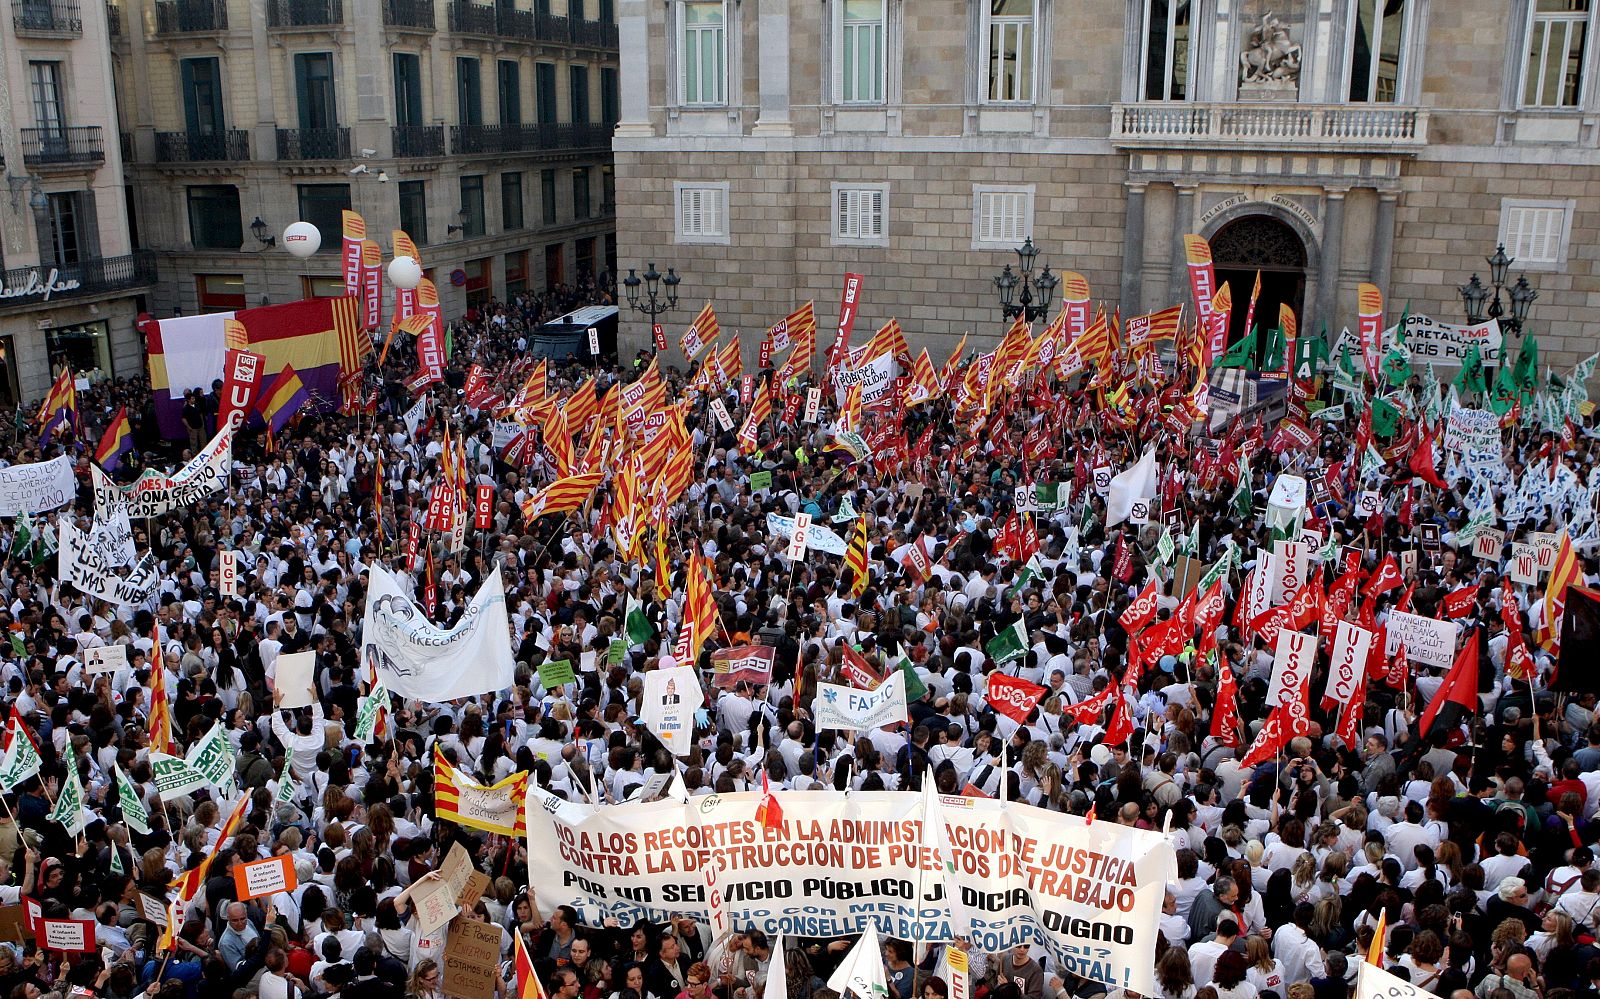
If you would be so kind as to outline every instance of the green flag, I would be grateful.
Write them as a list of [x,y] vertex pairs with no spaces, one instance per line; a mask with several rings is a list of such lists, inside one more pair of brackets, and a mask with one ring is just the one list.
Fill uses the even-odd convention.
[[1253,370],[1253,359],[1256,346],[1256,333],[1252,329],[1244,337],[1232,345],[1216,363],[1215,367],[1219,368],[1240,367],[1247,367]]
[[628,638],[632,644],[641,645],[650,639],[654,633],[646,615],[642,603],[630,592],[626,604],[625,620],[624,627]]
[[1164,529],[1157,542],[1156,551],[1158,563],[1164,566],[1170,563],[1175,552],[1176,547],[1169,530]]
[[19,516],[16,520],[16,527],[10,554],[12,558],[22,558],[32,546],[34,537],[28,518]]
[[76,761],[74,757],[67,762],[67,779],[63,782],[54,807],[47,818],[63,825],[69,837],[75,837],[84,829],[83,816],[83,789],[79,780]]
[[211,782],[206,775],[191,765],[184,759],[153,751],[150,756],[152,778],[163,803],[204,787]]
[[1197,590],[1203,593],[1227,573],[1233,559],[1237,553],[1237,545],[1230,537],[1226,542],[1223,552],[1197,585]]
[[125,823],[132,829],[142,835],[149,835],[150,831],[148,823],[149,813],[137,786],[114,763],[114,776],[117,783],[119,807]]
[[539,664],[538,671],[541,685],[548,691],[555,689],[575,681],[571,659],[547,660]]
[[1488,392],[1482,357],[1478,347],[1475,343],[1469,346],[1463,360],[1461,370],[1452,383],[1462,394]]
[[0,786],[12,791],[22,782],[39,773],[42,761],[30,736],[22,732],[14,732],[11,737],[11,742],[0,762]]
[[1376,397],[1371,400],[1372,412],[1372,430],[1374,435],[1387,438],[1392,436],[1397,432],[1400,415],[1399,411],[1387,399]]
[[282,804],[292,802],[296,795],[296,786],[291,766],[292,753],[286,755],[284,765],[280,774],[278,788],[274,800],[274,804]]
[[389,695],[385,687],[380,682],[371,691],[358,711],[354,739],[362,745],[370,744],[375,736],[377,720],[380,709],[388,704]]
[[1308,381],[1314,378],[1327,357],[1327,346],[1323,336],[1309,336],[1296,339],[1293,377],[1298,381]]
[[1287,344],[1284,332],[1281,326],[1277,326],[1269,330],[1264,362],[1262,370],[1272,372],[1282,370],[1284,367]]
[[902,655],[896,668],[903,672],[905,677],[904,683],[907,703],[916,702],[925,695],[928,689],[926,685],[920,678],[909,659]]
[[1251,518],[1253,514],[1253,488],[1250,468],[1247,460],[1241,459],[1239,466],[1238,484],[1232,499],[1233,505],[1238,516],[1242,519]]
[[1002,666],[1014,660],[1023,658],[1029,649],[1026,628],[1021,618],[999,633],[986,644],[985,650],[989,657],[993,659],[997,666]]
[[217,788],[232,790],[235,765],[235,756],[232,744],[219,721],[190,750],[185,759],[186,763],[201,773]]
[[1020,592],[1043,568],[1043,563],[1039,553],[1035,551],[1019,572],[1009,592],[1014,593]]
[[1538,346],[1536,337],[1529,335],[1523,341],[1516,360],[1511,380],[1517,388],[1525,391],[1533,389],[1536,383],[1538,360]]
[[121,849],[113,843],[110,853],[109,870],[115,875],[120,875],[126,872],[121,859]]

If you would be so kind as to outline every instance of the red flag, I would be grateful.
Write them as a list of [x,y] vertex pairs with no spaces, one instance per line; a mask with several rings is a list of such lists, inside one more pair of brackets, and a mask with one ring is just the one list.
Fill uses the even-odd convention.
[[1125,692],[1119,684],[1116,688],[1117,693],[1116,702],[1104,741],[1104,745],[1113,746],[1126,742],[1135,730],[1130,706]]
[[1373,600],[1385,593],[1400,586],[1403,580],[1399,565],[1393,553],[1385,556],[1372,577],[1362,591],[1363,595]]
[[1478,648],[1477,633],[1469,634],[1466,643],[1457,656],[1441,687],[1429,703],[1419,722],[1419,738],[1425,738],[1445,704],[1455,704],[1461,707],[1468,716],[1475,715],[1478,707]]
[[1132,577],[1133,571],[1132,553],[1125,536],[1119,534],[1117,545],[1113,557],[1113,577],[1120,582],[1126,582]]
[[1473,611],[1479,591],[1479,584],[1469,584],[1447,594],[1444,598],[1442,607],[1446,618],[1451,619],[1467,616]]
[[1240,766],[1247,769],[1255,766],[1278,753],[1292,738],[1309,733],[1310,728],[1306,705],[1298,698],[1280,704],[1272,710],[1253,743],[1240,762]]
[[1084,725],[1095,724],[1099,722],[1104,709],[1116,695],[1116,684],[1110,684],[1100,692],[1076,704],[1063,708],[1063,714],[1072,717],[1077,724]]
[[[1225,662],[1219,662],[1219,681],[1214,709],[1214,735],[1222,745],[1236,747],[1242,744],[1242,726],[1237,705],[1237,686],[1231,665]],[[1213,632],[1209,638],[1201,640],[1215,644],[1215,637]]]
[[1138,596],[1122,613],[1118,620],[1126,631],[1131,634],[1140,630],[1152,621],[1156,615],[1159,590],[1156,582],[1152,580]]
[[763,768],[762,779],[762,796],[757,806],[755,818],[764,830],[769,832],[781,829],[783,818],[782,808],[770,790],[767,772]]
[[986,699],[994,709],[1020,724],[1026,724],[1030,714],[1047,691],[1045,687],[1003,673],[995,672],[989,678]]
[[1351,751],[1357,751],[1360,738],[1360,723],[1365,707],[1368,673],[1364,663],[1358,674],[1355,687],[1350,699],[1343,707],[1335,732],[1336,739],[1343,741]]
[[1418,477],[1440,489],[1447,488],[1446,483],[1438,476],[1435,466],[1433,430],[1424,421],[1418,420],[1418,440],[1408,462],[1409,467]]
[[1397,647],[1396,653],[1389,663],[1384,680],[1385,684],[1395,689],[1404,690],[1410,671],[1406,645],[1402,641]]

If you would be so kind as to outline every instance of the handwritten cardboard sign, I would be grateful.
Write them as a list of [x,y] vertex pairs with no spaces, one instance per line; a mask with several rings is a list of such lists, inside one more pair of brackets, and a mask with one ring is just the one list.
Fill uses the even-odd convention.
[[36,932],[36,941],[41,948],[72,952],[87,952],[95,950],[95,922],[91,919],[40,919]]
[[447,995],[464,999],[493,999],[501,984],[499,971],[502,928],[495,924],[464,920],[452,927],[444,953],[444,989]]
[[293,891],[297,886],[296,872],[288,856],[276,856],[264,860],[234,865],[233,872],[238,899],[242,901],[276,893]]
[[417,912],[419,934],[424,937],[429,936],[456,916],[460,910],[454,901],[457,893],[444,879],[427,882],[413,892],[410,899]]

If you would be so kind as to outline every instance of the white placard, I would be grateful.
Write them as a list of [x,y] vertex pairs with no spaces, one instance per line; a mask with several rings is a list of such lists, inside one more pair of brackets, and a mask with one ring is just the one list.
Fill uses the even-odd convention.
[[1387,620],[1387,640],[1384,655],[1392,657],[1402,642],[1406,645],[1408,660],[1422,664],[1445,668],[1452,666],[1459,627],[1454,621],[1441,621],[1406,612],[1392,611]]
[[1376,636],[1374,632],[1347,621],[1339,620],[1337,625],[1332,657],[1323,696],[1340,703],[1350,703],[1366,666],[1367,659]]
[[1508,566],[1508,574],[1513,581],[1521,584],[1530,585],[1536,584],[1538,577],[1538,550],[1535,545],[1522,543],[1512,543]]
[[230,550],[219,551],[219,584],[220,592],[223,597],[235,597],[239,596],[238,583],[238,552]]
[[1536,549],[1538,570],[1542,573],[1548,573],[1553,571],[1560,547],[1560,535],[1552,532],[1536,532],[1529,535],[1529,539]]
[[598,330],[594,327],[590,327],[586,330],[590,355],[597,356],[601,353]]
[[1357,499],[1356,512],[1361,518],[1369,518],[1381,508],[1381,495],[1376,491],[1368,490],[1361,493]]
[[107,644],[88,649],[85,653],[85,666],[87,674],[113,673],[127,666],[127,646],[120,644]]
[[1093,481],[1095,491],[1100,495],[1105,496],[1109,494],[1112,480],[1112,469],[1108,466],[1103,465],[1093,468]]
[[725,431],[733,429],[734,423],[721,397],[711,398],[709,406],[720,428]]
[[802,420],[807,423],[815,423],[818,419],[822,394],[822,389],[819,387],[807,388]]
[[1133,500],[1129,508],[1129,523],[1135,525],[1147,525],[1150,521],[1150,500],[1139,498]]
[[1504,547],[1505,531],[1490,528],[1481,530],[1473,540],[1472,553],[1476,558],[1498,560]]
[[1269,602],[1272,607],[1289,603],[1305,584],[1310,560],[1310,547],[1302,542],[1278,540],[1274,544],[1274,550],[1269,563],[1271,584]]
[[0,469],[0,517],[10,517],[56,509],[72,501],[75,495],[77,485],[71,457],[63,455],[45,462],[14,465]]
[[313,699],[312,685],[315,660],[315,651],[279,654],[275,668],[275,689],[283,692],[283,696],[277,707],[287,709],[309,706]]
[[1276,706],[1293,701],[1303,702],[1308,685],[1318,643],[1317,637],[1283,628],[1278,634],[1267,700],[1268,706]]
[[806,547],[806,537],[809,531],[812,518],[810,514],[804,513],[798,513],[795,519],[795,528],[791,535],[787,552],[788,558],[792,561],[803,559]]

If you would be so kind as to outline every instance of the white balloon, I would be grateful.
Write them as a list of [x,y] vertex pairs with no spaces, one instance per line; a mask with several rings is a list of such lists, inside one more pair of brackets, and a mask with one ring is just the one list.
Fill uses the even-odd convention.
[[320,248],[322,240],[320,232],[315,225],[301,220],[290,224],[283,232],[283,242],[286,250],[292,255],[298,258],[308,258],[315,254]]
[[387,268],[387,274],[390,284],[399,290],[414,290],[420,283],[423,273],[421,266],[414,258],[408,255],[401,255],[393,258]]

